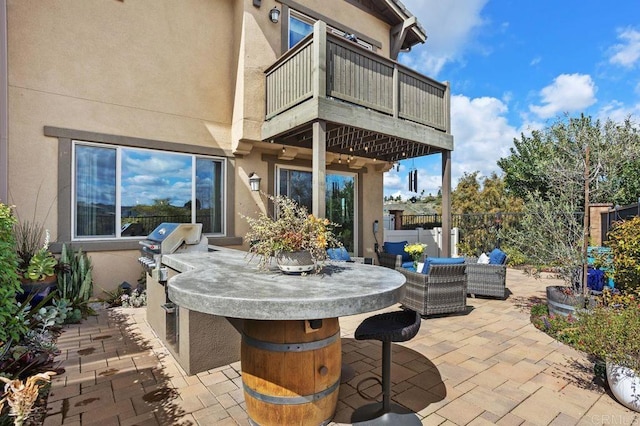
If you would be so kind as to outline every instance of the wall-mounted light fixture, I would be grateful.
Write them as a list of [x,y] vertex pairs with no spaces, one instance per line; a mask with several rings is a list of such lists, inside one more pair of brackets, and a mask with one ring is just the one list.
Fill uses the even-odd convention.
[[249,182],[251,191],[260,191],[260,187],[261,177],[260,177],[254,172],[253,172],[249,174]]
[[277,23],[279,22],[280,14],[281,14],[280,10],[275,7],[273,7],[269,12],[269,17],[272,23]]

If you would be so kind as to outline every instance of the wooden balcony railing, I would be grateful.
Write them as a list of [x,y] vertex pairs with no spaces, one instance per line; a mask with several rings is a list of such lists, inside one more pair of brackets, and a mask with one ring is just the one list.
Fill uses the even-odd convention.
[[266,120],[270,119],[293,107],[314,97],[334,98],[397,118],[413,121],[444,132],[450,132],[449,113],[450,92],[449,86],[422,75],[394,61],[369,51],[343,38],[326,32],[326,25],[319,21],[314,27],[314,31],[266,70]]

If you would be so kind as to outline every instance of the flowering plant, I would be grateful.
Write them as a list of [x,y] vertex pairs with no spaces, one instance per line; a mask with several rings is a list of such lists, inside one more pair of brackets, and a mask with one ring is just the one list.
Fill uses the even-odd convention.
[[338,225],[326,219],[316,217],[290,198],[282,196],[267,196],[273,203],[277,217],[273,217],[261,212],[257,218],[243,216],[248,222],[250,229],[244,238],[249,244],[249,252],[261,256],[258,267],[263,270],[268,269],[271,260],[278,251],[291,252],[303,250],[308,251],[315,262],[324,261],[327,257],[326,248],[331,247],[336,247],[341,245],[334,235],[333,230]]
[[591,355],[610,362],[627,367],[640,373],[640,298],[638,294],[626,293],[615,295],[605,288],[602,296],[595,307],[578,312],[578,319],[576,326],[577,347]]
[[405,245],[404,250],[405,252],[409,253],[413,260],[416,262],[420,261],[424,252],[426,248],[426,244],[418,243],[411,243],[413,244],[409,244]]

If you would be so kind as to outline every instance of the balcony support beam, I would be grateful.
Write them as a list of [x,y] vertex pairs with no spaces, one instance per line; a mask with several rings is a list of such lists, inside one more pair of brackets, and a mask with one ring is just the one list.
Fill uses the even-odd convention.
[[451,151],[442,151],[442,202],[442,231],[441,256],[446,257],[451,257]]
[[327,60],[327,47],[326,24],[322,21],[317,21],[313,27],[314,38],[313,49],[313,67],[312,88],[313,98],[316,99],[320,97],[324,98],[327,94],[326,64]]
[[313,215],[319,218],[324,218],[326,213],[326,203],[325,199],[326,185],[326,121],[322,120],[318,120],[313,123],[312,128],[313,135],[312,158],[312,211]]

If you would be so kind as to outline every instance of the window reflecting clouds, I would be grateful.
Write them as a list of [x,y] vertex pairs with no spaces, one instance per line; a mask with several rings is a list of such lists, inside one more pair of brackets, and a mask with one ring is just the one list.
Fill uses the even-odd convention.
[[[74,146],[76,159],[75,168],[76,205],[75,210],[75,237],[125,237],[147,235],[161,222],[191,223],[195,221],[203,224],[203,232],[208,233],[222,233],[224,221],[223,212],[224,197],[223,160],[184,154],[124,147],[114,147],[108,148],[76,142]],[[120,232],[116,232],[118,220],[121,226]]]

